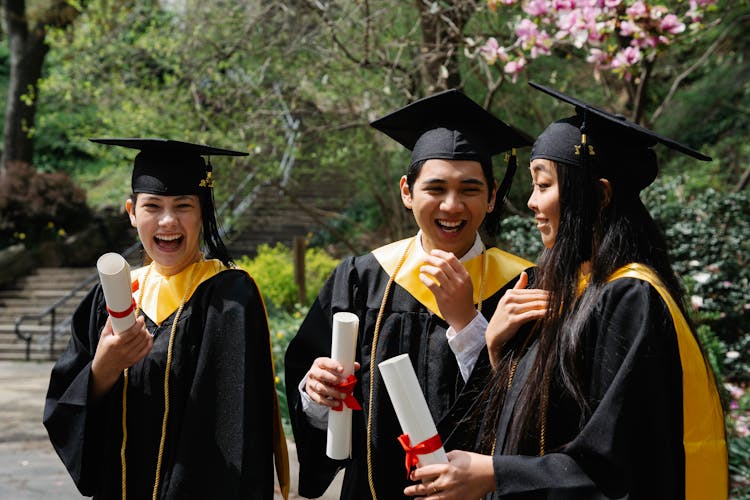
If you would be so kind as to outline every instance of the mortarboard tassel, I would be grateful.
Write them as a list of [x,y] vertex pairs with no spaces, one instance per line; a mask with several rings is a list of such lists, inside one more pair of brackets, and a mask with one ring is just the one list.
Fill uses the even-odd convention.
[[517,157],[515,148],[512,148],[506,155],[505,159],[507,167],[505,174],[497,192],[496,206],[500,206],[504,203],[508,196],[510,189],[517,167]]
[[206,177],[200,181],[199,186],[202,187],[213,188],[215,184],[214,180],[212,177],[212,166],[210,162],[210,158],[208,158],[206,166]]

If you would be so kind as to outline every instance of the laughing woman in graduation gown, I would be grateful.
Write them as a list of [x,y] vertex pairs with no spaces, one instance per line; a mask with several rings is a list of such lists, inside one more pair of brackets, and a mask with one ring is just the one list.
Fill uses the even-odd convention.
[[[132,272],[133,303],[138,317],[133,327],[114,335],[100,284],[94,288],[73,313],[71,342],[53,368],[43,419],[52,443],[82,494],[104,499],[184,498],[273,499],[274,451],[280,471],[286,471],[285,441],[279,424],[266,314],[257,286],[247,273],[234,268],[217,231],[212,192],[213,180],[203,155],[242,155],[231,151],[162,139],[100,139],[95,142],[140,149],[134,165],[131,196],[125,207],[142,243],[149,264]],[[279,477],[284,490],[289,482]],[[201,251],[202,234],[206,258]]]
[[[484,328],[507,284],[531,263],[494,248],[485,249],[477,231],[488,214],[494,214],[509,186],[515,165],[496,192],[490,155],[531,143],[528,137],[502,122],[456,90],[429,96],[377,120],[372,125],[412,151],[411,165],[400,184],[403,203],[412,211],[420,231],[413,237],[381,247],[366,255],[344,259],[325,284],[286,353],[287,393],[300,466],[299,493],[306,497],[320,497],[341,467],[345,469],[341,499],[401,499],[407,482],[404,466],[404,451],[396,438],[402,433],[376,364],[399,354],[408,353],[433,418],[446,448],[465,441],[468,433],[458,425],[476,398],[482,376],[490,371],[484,341]],[[353,412],[352,459],[336,461],[326,457],[326,423],[329,409],[340,405],[345,393],[333,386],[343,381],[340,364],[330,359],[332,316],[339,311],[349,311],[360,317],[356,359],[361,366],[353,393],[364,409]]]
[[[453,451],[448,465],[419,468],[413,476],[426,482],[410,488],[408,493],[441,500],[477,498],[484,494],[503,499],[603,499],[607,498],[720,500],[727,498],[728,474],[722,410],[712,372],[687,321],[680,284],[670,266],[665,241],[639,198],[639,191],[652,182],[658,169],[652,146],[658,142],[700,159],[710,159],[680,144],[558,92],[537,85],[539,89],[576,106],[577,115],[551,124],[538,138],[530,155],[533,190],[529,202],[546,248],[540,260],[534,288],[524,289],[525,279],[502,300],[487,329],[487,341],[496,371],[487,423],[484,450],[495,456]],[[541,319],[535,326],[526,322],[533,318]]]

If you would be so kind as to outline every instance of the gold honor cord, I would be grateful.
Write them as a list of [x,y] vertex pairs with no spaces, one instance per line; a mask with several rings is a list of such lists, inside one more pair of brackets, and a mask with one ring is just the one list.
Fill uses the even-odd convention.
[[[166,432],[169,410],[169,375],[171,367],[175,334],[178,322],[192,287],[196,272],[199,267],[194,265],[192,272],[180,305],[176,313],[171,327],[164,380],[164,401],[165,407],[162,424],[161,436],[160,440],[152,499],[156,500],[160,483],[160,475],[166,436]],[[122,424],[123,436],[121,448],[122,494],[122,500],[127,499],[126,480],[127,475],[126,464],[127,422],[126,423],[127,401],[128,369],[124,370],[124,378],[122,404]],[[140,312],[142,299],[145,294],[146,284],[152,268],[153,262],[148,268],[144,276],[135,316]]]
[[[539,456],[545,455],[546,439],[546,430],[549,386],[549,373],[546,373],[544,379],[544,385],[542,389],[541,407],[540,410],[541,414],[540,427],[539,450]],[[516,358],[512,360],[506,388],[506,398],[509,393],[513,382],[517,366],[532,336],[531,332],[526,338],[523,343]],[[491,450],[491,456],[494,456],[497,442],[497,435]]]
[[[379,310],[374,331],[371,351],[369,375],[370,375],[369,386],[367,429],[367,463],[368,481],[371,494],[373,500],[377,500],[377,498],[374,482],[372,455],[372,416],[375,370],[376,349],[386,304],[394,281],[405,261],[416,239],[416,237],[410,241],[399,260],[393,272],[389,278]],[[478,310],[481,314],[485,281],[486,262],[484,248],[482,254],[482,273],[480,279],[480,285],[478,301]]]

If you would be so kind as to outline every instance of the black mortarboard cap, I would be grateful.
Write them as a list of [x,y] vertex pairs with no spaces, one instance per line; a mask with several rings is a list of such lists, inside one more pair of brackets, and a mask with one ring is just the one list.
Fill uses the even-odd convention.
[[140,150],[134,161],[132,179],[132,193],[147,193],[170,196],[193,194],[198,194],[200,188],[209,188],[213,186],[211,175],[211,165],[204,160],[202,156],[245,156],[249,153],[235,151],[197,144],[158,138],[93,138],[89,141],[102,144],[118,146]]
[[529,146],[534,142],[527,134],[500,120],[458,90],[450,89],[418,100],[372,122],[371,126],[387,135],[412,151],[411,165],[419,161],[430,159],[473,160],[488,163],[491,156],[514,148]]
[[528,82],[532,87],[554,97],[575,107],[576,115],[555,122],[549,125],[536,140],[532,149],[530,159],[543,158],[576,166],[591,161],[601,173],[625,181],[635,189],[640,190],[649,185],[655,178],[658,170],[655,154],[651,148],[658,143],[703,161],[710,161],[711,158],[689,147],[630,121],[619,115],[612,114],[565,94],[533,82]]

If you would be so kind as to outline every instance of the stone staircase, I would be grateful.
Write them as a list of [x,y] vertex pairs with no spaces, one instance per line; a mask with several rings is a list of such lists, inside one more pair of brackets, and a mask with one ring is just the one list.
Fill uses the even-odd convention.
[[[0,290],[0,360],[26,360],[27,343],[15,334],[15,322],[21,315],[34,315],[43,311],[84,281],[94,275],[95,267],[62,267],[60,268],[38,268],[31,274]],[[40,320],[28,319],[22,323],[22,334],[33,333],[29,352],[31,360],[43,360],[56,359],[67,344],[70,335],[69,328],[69,319],[76,306],[97,280],[93,280],[91,285],[77,292],[66,302],[56,309],[55,314],[56,327],[54,341],[51,346],[51,319],[49,315]]]
[[257,246],[264,243],[272,245],[279,241],[290,248],[294,236],[303,236],[325,228],[325,224],[331,221],[332,215],[340,213],[350,200],[352,184],[332,175],[328,177],[305,175],[281,189],[278,184],[267,184],[259,188],[252,206],[239,221],[235,222],[235,229],[226,237],[228,249],[234,258],[239,258],[244,255],[255,257]]

